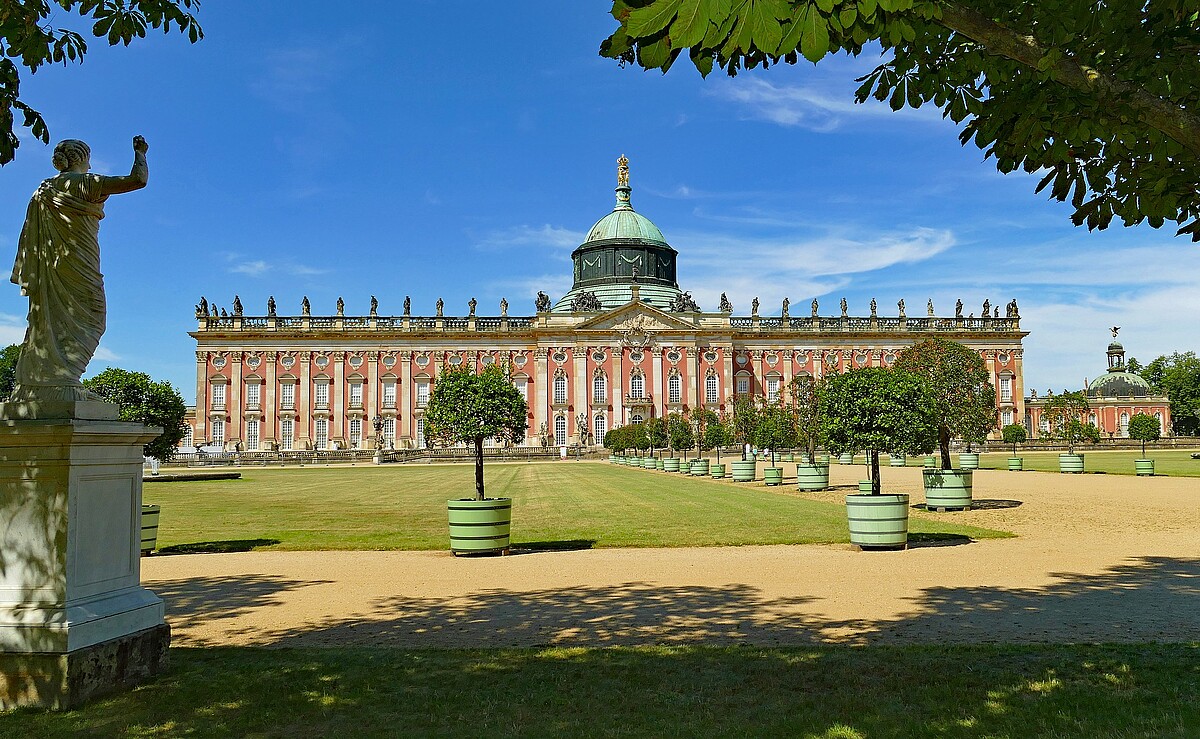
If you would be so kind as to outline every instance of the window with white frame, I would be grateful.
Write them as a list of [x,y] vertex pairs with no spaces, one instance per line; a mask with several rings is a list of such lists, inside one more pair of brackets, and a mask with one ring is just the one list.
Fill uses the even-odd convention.
[[213,418],[210,423],[212,436],[211,438],[212,444],[222,448],[225,440],[225,424],[223,419],[219,418]]
[[418,448],[423,448],[426,446],[425,431],[425,422],[423,418],[418,418],[416,422],[416,437],[415,442]]
[[1005,409],[1001,414],[1002,420],[1002,424],[1007,426],[1013,423],[1013,411],[1010,409]]
[[259,420],[255,419],[251,419],[246,422],[246,451],[258,451],[260,442]]
[[1039,422],[1039,428],[1042,433],[1047,433],[1050,431],[1050,427],[1049,420],[1045,416],[1041,416]]
[[605,401],[607,396],[607,379],[605,375],[601,374],[597,374],[594,378],[593,383],[593,398],[594,402],[601,403]]
[[555,420],[555,446],[565,446],[567,437],[567,419],[563,416],[558,416]]
[[294,443],[294,420],[290,418],[283,418],[280,422],[280,446],[282,450],[289,451],[293,449]]
[[1161,412],[1156,412],[1153,414],[1155,419],[1159,422],[1160,427],[1161,429],[1162,420],[1163,420]]
[[296,384],[287,381],[280,386],[280,400],[282,409],[293,409],[295,404],[295,394]]
[[709,374],[706,379],[705,383],[706,393],[706,402],[711,403],[716,403],[719,399],[719,385],[717,376],[714,374]]
[[396,418],[385,418],[382,431],[383,433],[385,443],[389,443],[389,446],[394,445],[396,437]]
[[314,448],[317,450],[326,450],[328,443],[328,419],[320,418],[315,420],[315,437]]
[[516,378],[512,381],[514,386],[526,402],[528,401],[528,383],[527,379],[521,378]]
[[567,402],[567,380],[564,375],[560,375],[554,378],[553,387],[553,403],[558,404],[563,404]]
[[630,386],[630,396],[633,398],[640,398],[645,397],[644,382],[643,374],[637,373],[631,377]]
[[351,407],[362,407],[363,401],[363,384],[357,382],[351,384],[349,388],[349,400]]
[[1127,412],[1121,412],[1119,419],[1121,436],[1126,437],[1128,436],[1128,430],[1130,417]]
[[594,434],[594,443],[598,444],[602,444],[607,431],[607,419],[604,413],[596,415],[593,422]]
[[350,445],[352,449],[357,449],[361,448],[363,423],[361,418],[352,418],[349,423],[350,431]]
[[394,408],[396,403],[396,382],[385,382],[383,386],[383,401],[384,407]]
[[1000,398],[1001,402],[1012,402],[1012,382],[1013,378],[1008,376],[1002,376],[1000,379]]
[[226,385],[223,383],[216,383],[211,386],[211,391],[212,409],[221,410],[225,408],[226,398]]
[[261,385],[256,382],[247,383],[246,390],[246,404],[248,408],[256,409],[260,406]]
[[317,407],[328,407],[329,401],[329,383],[326,381],[318,381],[315,386],[315,403]]
[[642,415],[638,414],[633,414],[630,418],[630,424],[636,425],[644,423],[644,419]]
[[781,381],[779,377],[768,377],[766,382],[767,386],[767,396],[769,401],[774,402],[778,400],[780,392],[780,383]]
[[681,377],[677,374],[672,374],[668,380],[668,402],[673,403],[677,403],[681,402],[681,394],[682,384]]
[[418,381],[416,385],[416,400],[418,407],[423,407],[428,403],[430,388],[428,381]]
[[744,395],[750,393],[750,378],[746,376],[741,376],[736,378],[736,393],[739,395]]
[[1094,425],[1096,425],[1097,419],[1096,415],[1093,413],[1089,413],[1087,417],[1087,423]]
[[184,437],[181,443],[182,447],[193,447],[194,432],[191,425],[185,425],[184,430]]

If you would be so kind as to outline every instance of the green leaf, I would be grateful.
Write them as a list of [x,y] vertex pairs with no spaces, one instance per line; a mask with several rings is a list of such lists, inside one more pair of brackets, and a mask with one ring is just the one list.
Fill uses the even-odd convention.
[[676,48],[688,48],[699,44],[705,37],[715,13],[715,0],[681,0],[677,17],[671,27],[670,34],[672,46]]
[[682,0],[657,0],[651,5],[631,11],[625,23],[625,27],[628,34],[635,39],[644,39],[655,35],[667,28],[678,12]]
[[828,53],[830,45],[830,39],[827,21],[820,14],[814,5],[809,5],[804,15],[800,20],[801,28],[800,50],[804,57],[814,63],[818,62]]
[[753,4],[748,8],[750,21],[749,25],[751,42],[758,50],[773,54],[777,52],[783,37],[782,28],[776,16],[777,0],[753,0]]

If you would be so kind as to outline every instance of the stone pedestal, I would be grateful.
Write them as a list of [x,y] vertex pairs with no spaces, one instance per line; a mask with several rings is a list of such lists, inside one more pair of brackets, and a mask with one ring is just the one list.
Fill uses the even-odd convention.
[[0,709],[28,705],[62,709],[152,676],[165,667],[169,635],[161,599],[140,586],[140,525],[142,486],[142,446],[161,430],[116,420],[116,408],[105,403],[73,403],[69,418],[39,418],[46,410],[22,411],[9,404],[0,405]]

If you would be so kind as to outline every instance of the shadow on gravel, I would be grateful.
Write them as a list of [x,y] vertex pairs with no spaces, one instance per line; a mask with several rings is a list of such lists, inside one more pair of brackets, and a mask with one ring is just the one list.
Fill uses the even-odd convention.
[[1022,505],[1024,501],[1004,499],[974,499],[972,505],[974,510],[995,510],[1016,508]]
[[202,554],[218,554],[242,552],[250,551],[257,548],[271,546],[281,543],[278,539],[257,538],[259,539],[227,540],[181,544],[169,546],[157,550],[157,555]]
[[[235,619],[259,608],[285,605],[284,593],[308,587],[329,584],[327,580],[293,580],[278,576],[258,574],[249,574],[229,577],[201,577],[147,582],[142,583],[164,601],[167,621],[173,628],[182,629],[198,627],[216,620]],[[191,644],[198,646],[219,646],[221,642],[207,643],[192,639]]]
[[533,542],[520,542],[511,545],[511,554],[515,555],[548,552],[575,551],[588,550],[595,548],[596,540],[588,539],[579,539],[577,540],[543,541]]
[[908,532],[908,548],[960,546],[974,542],[969,536],[949,533],[922,533]]

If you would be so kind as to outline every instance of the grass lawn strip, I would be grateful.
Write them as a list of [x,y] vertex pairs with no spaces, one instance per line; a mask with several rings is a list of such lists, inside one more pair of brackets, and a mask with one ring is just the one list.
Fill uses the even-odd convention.
[[[1192,459],[1190,455],[1199,450],[1195,449],[1177,450],[1160,450],[1148,449],[1144,458],[1140,450],[1107,451],[1094,449],[1085,444],[1076,447],[1076,453],[1085,454],[1085,472],[1124,475],[1135,475],[1134,459],[1154,459],[1156,475],[1191,477],[1200,477],[1200,459]],[[1018,449],[1016,456],[1023,458],[1024,470],[1059,473],[1059,452],[1028,452]],[[980,455],[981,468],[1006,470],[1011,451],[996,450]]]

